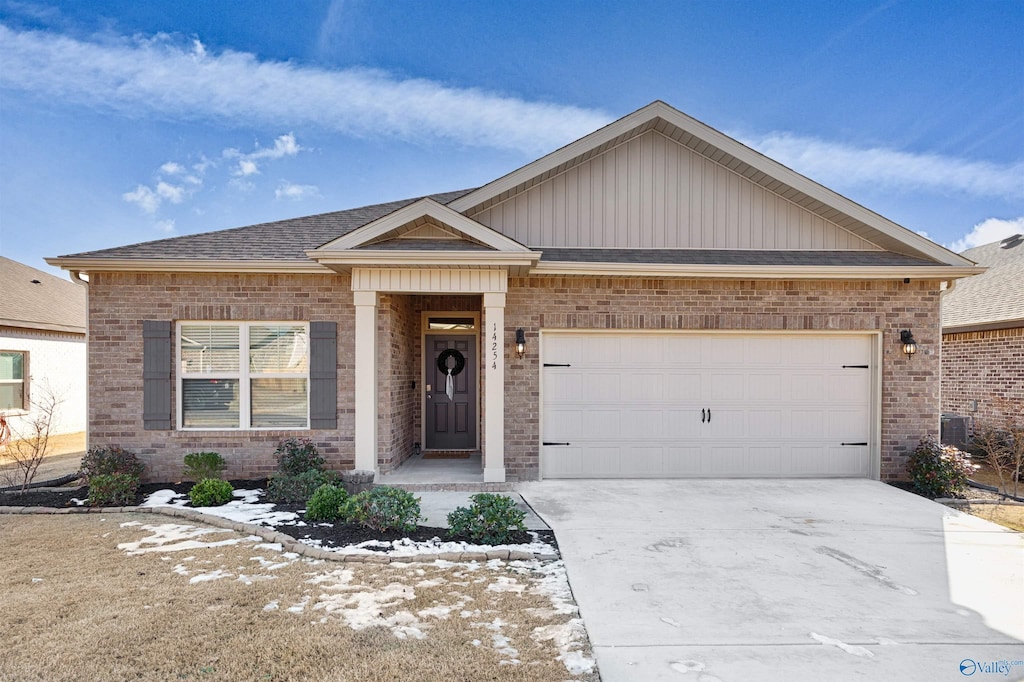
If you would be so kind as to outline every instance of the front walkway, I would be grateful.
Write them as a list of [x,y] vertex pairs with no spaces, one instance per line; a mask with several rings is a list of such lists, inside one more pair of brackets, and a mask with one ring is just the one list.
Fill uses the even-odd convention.
[[[594,649],[603,681],[715,680],[962,680],[974,670],[973,679],[1023,679],[1024,671],[1024,536],[878,482],[863,480],[741,480],[585,481],[522,482],[516,489],[555,531],[572,587]],[[1007,674],[987,674],[985,666],[1007,661]]]

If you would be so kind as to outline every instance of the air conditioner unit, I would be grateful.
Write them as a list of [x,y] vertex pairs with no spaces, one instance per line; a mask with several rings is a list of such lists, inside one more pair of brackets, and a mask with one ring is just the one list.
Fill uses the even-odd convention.
[[965,448],[971,436],[971,418],[967,416],[963,416],[954,414],[941,414],[941,442],[945,445],[951,445],[961,449]]

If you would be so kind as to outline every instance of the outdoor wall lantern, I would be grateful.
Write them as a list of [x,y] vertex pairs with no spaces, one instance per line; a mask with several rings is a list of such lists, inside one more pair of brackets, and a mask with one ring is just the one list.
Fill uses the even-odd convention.
[[901,330],[900,335],[900,342],[902,346],[903,353],[909,356],[916,354],[917,348],[916,342],[910,330]]
[[524,329],[520,328],[516,330],[515,344],[516,352],[519,358],[523,358],[526,350],[526,342]]

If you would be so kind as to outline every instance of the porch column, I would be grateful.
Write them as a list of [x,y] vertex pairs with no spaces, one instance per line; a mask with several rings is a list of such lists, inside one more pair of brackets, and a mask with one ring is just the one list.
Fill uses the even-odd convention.
[[484,317],[484,339],[483,350],[485,358],[485,405],[484,482],[505,482],[504,447],[504,367],[505,344],[504,312],[506,293],[483,293]]
[[377,378],[377,317],[378,295],[377,291],[354,291],[353,296],[355,307],[355,431],[354,435],[355,457],[355,469],[378,471],[377,450],[377,419],[378,415]]

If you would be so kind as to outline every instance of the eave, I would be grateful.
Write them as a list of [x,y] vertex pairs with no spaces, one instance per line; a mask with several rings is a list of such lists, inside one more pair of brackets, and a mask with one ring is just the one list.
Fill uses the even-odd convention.
[[930,266],[842,266],[830,265],[798,266],[665,264],[572,262],[544,261],[533,268],[530,274],[538,276],[559,275],[574,275],[666,278],[771,279],[775,280],[808,279],[876,280],[910,279],[915,280],[952,280],[979,274],[986,269],[978,267]]
[[955,325],[944,325],[942,328],[942,335],[988,331],[994,331],[1024,327],[1024,318],[1018,318],[987,322],[970,323]]
[[58,257],[45,259],[48,264],[73,272],[89,273],[94,272],[190,272],[213,273],[268,273],[291,274],[323,274],[329,270],[311,261],[237,260],[185,259],[112,259],[74,258]]
[[306,252],[311,259],[337,272],[348,272],[353,267],[415,267],[455,269],[507,268],[512,274],[519,275],[528,274],[537,264],[541,256],[541,252],[521,251],[433,251],[429,252],[421,251],[389,250],[385,251],[363,250],[348,250],[342,251],[322,249],[314,249]]

